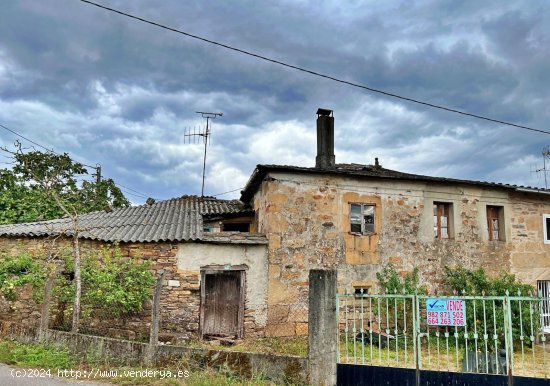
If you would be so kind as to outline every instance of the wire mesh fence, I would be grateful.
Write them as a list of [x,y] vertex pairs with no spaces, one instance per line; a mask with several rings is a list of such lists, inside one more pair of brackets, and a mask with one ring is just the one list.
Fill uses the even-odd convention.
[[[55,330],[148,343],[185,346],[197,348],[215,348],[245,351],[307,356],[308,348],[308,303],[282,304],[270,306],[245,301],[241,303],[221,301],[215,296],[201,298],[201,290],[193,291],[189,297],[179,301],[173,290],[168,284],[168,280],[161,280],[157,299],[155,299],[155,289],[147,288],[148,296],[137,309],[126,311],[113,301],[97,301],[97,288],[84,287],[82,291],[79,322],[77,331],[73,328],[74,294],[72,279],[60,275],[52,281],[48,303],[48,312],[41,317],[47,318],[46,328]],[[90,297],[87,291],[92,291],[96,294]],[[119,294],[112,297],[125,298]],[[110,293],[101,298],[109,298]]]
[[549,374],[547,352],[544,311],[548,306],[550,298],[507,294],[503,296],[439,296],[396,294],[360,294],[337,295],[339,325],[338,329],[339,339],[338,362],[344,363],[438,370],[487,374],[508,374],[547,378]]

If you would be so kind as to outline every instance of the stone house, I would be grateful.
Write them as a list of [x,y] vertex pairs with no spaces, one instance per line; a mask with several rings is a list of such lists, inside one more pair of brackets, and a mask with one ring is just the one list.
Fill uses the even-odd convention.
[[[152,268],[157,276],[164,269],[166,282],[161,294],[161,336],[172,342],[198,335],[203,336],[215,335],[241,337],[263,334],[267,316],[266,302],[267,268],[267,241],[265,237],[254,233],[253,214],[251,208],[236,200],[220,200],[210,197],[183,196],[179,198],[133,207],[117,209],[110,212],[94,212],[80,216],[79,223],[82,254],[96,253],[103,247],[112,248],[116,242],[123,255],[152,261]],[[46,258],[70,251],[72,226],[68,218],[24,224],[0,225],[0,254],[14,255],[28,251],[38,258]],[[120,319],[98,320],[92,317],[83,319],[82,326],[86,331],[108,331],[110,335],[136,339],[148,334],[151,316],[149,308],[140,313]],[[31,327],[38,325],[39,307],[31,301],[28,293],[12,306],[0,297],[0,321],[5,325],[22,321]],[[52,320],[60,310],[53,306]]]
[[491,273],[512,272],[523,281],[536,286],[548,296],[550,287],[550,190],[511,185],[409,174],[383,168],[376,158],[374,165],[336,164],[334,153],[334,118],[330,110],[319,109],[317,121],[317,154],[315,167],[302,167],[275,165],[258,165],[242,192],[241,201],[254,208],[258,231],[269,239],[268,253],[269,275],[268,293],[269,325],[277,324],[281,330],[287,330],[286,324],[293,324],[292,311],[306,303],[308,289],[307,274],[310,269],[324,267],[338,268],[339,291],[353,293],[376,286],[376,274],[385,264],[392,263],[399,272],[409,272],[418,267],[423,282],[436,289],[444,267],[459,264],[473,268],[484,267]]
[[[317,156],[314,168],[278,165],[258,165],[241,194],[240,201],[188,196],[148,205],[86,215],[82,217],[84,248],[90,250],[119,241],[123,254],[155,260],[155,270],[165,269],[168,273],[162,300],[162,331],[181,337],[192,335],[276,336],[299,335],[307,333],[308,273],[311,268],[337,268],[340,293],[367,290],[376,286],[376,273],[390,262],[402,273],[418,268],[423,282],[436,289],[444,267],[459,264],[473,268],[484,266],[490,273],[513,272],[523,281],[536,286],[547,295],[550,291],[550,190],[502,184],[410,174],[383,168],[376,158],[374,165],[336,164],[334,152],[334,118],[331,110],[319,109],[317,113]],[[66,225],[62,219],[39,223],[0,226],[0,252],[12,253],[17,247],[46,254],[49,237],[59,235]],[[147,312],[127,321],[135,332],[146,330]],[[26,316],[33,310],[26,308]]]

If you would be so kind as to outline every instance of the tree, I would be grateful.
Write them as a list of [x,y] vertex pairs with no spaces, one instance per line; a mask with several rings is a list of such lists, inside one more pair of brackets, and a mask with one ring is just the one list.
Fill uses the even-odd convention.
[[69,219],[67,229],[58,229],[54,231],[61,235],[70,235],[72,239],[72,245],[74,269],[75,291],[72,326],[72,331],[77,332],[79,327],[82,288],[81,277],[81,255],[79,239],[81,232],[87,230],[82,228],[79,220],[81,214],[95,210],[103,209],[107,206],[128,206],[129,202],[111,180],[78,183],[78,177],[87,174],[87,170],[81,163],[75,162],[66,154],[47,153],[36,151],[24,152],[20,144],[16,143],[16,148],[13,152],[5,148],[3,150],[11,154],[14,160],[14,165],[11,171],[4,170],[2,174],[4,178],[1,185],[11,192],[9,205],[17,207],[16,202],[20,202],[23,207],[12,211],[19,218],[25,217],[25,208],[34,201],[38,205],[46,205],[43,212],[34,211],[47,218],[54,218],[65,217]]
[[56,195],[67,209],[74,213],[84,214],[93,211],[103,210],[108,207],[115,208],[128,206],[129,202],[121,191],[111,179],[78,182],[78,177],[85,176],[89,173],[82,164],[75,162],[66,154],[61,155],[36,151],[25,153],[18,150],[10,153],[14,156],[14,165],[12,169],[0,169],[0,224],[29,222],[59,218],[67,215],[52,194]]

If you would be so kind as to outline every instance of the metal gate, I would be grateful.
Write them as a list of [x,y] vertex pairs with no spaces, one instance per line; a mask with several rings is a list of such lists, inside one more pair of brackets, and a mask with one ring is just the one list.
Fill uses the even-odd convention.
[[437,296],[398,294],[372,294],[360,293],[337,295],[338,329],[338,364],[337,371],[338,385],[446,385],[550,385],[546,343],[541,316],[544,304],[548,304],[549,297],[517,296]]

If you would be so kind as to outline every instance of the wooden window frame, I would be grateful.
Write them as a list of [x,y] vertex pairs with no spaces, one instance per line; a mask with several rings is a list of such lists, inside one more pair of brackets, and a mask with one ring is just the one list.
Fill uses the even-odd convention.
[[[435,232],[434,235],[434,239],[439,240],[445,240],[452,239],[452,203],[434,201],[432,208],[435,212],[433,215],[435,217],[433,227]],[[441,218],[446,216],[447,220],[447,227],[441,227]],[[447,237],[443,238],[441,237],[442,233],[442,228],[447,228]]]
[[[504,210],[503,206],[493,205],[486,205],[486,212],[488,235],[488,241],[504,241]],[[498,228],[497,230],[498,234],[497,238],[494,237],[493,232],[494,231],[493,226],[493,220],[497,219]]]
[[[353,202],[349,204],[349,215],[348,222],[350,227],[349,232],[350,234],[359,235],[373,235],[377,233],[376,224],[376,204],[370,203],[361,203]],[[355,205],[360,206],[361,210],[360,214],[361,218],[361,232],[352,231],[351,224],[352,206]],[[372,207],[373,215],[373,231],[365,231],[365,214],[364,207]]]

